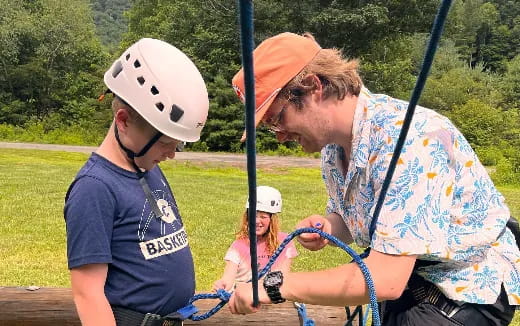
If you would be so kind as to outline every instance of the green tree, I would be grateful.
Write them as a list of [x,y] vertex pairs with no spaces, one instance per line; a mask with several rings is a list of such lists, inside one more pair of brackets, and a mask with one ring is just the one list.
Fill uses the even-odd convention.
[[2,53],[0,61],[6,82],[0,85],[0,123],[22,124],[35,119],[41,120],[53,113],[59,114],[65,123],[77,122],[83,118],[90,117],[93,109],[81,104],[96,97],[101,90],[100,68],[106,66],[106,57],[96,36],[90,9],[86,0],[73,0],[64,2],[59,0],[36,0],[31,2],[15,0],[1,0],[5,14],[0,21],[0,31],[12,30],[9,32],[2,32],[0,49],[11,49]]
[[114,51],[119,44],[122,35],[127,29],[127,21],[123,13],[131,7],[131,0],[91,0],[93,15],[97,33],[101,39],[102,43]]
[[502,105],[507,108],[520,108],[520,54],[508,63],[506,67],[506,71],[501,81],[500,87],[503,95],[503,100]]
[[448,20],[445,34],[454,40],[459,52],[464,60],[473,67],[482,63],[486,69],[497,72],[504,71],[506,62],[520,52],[520,45],[518,41],[520,34],[520,28],[518,23],[520,19],[520,6],[519,2],[496,0],[491,1],[477,0],[459,0],[455,1]]
[[[230,87],[231,78],[240,67],[240,50],[237,7],[235,2],[225,2],[214,0],[193,1],[187,0],[172,1],[162,0],[136,0],[127,15],[129,24],[128,31],[124,36],[121,49],[142,37],[154,37],[163,39],[179,48],[192,58],[201,71],[208,85],[210,100],[217,99],[218,105],[212,105],[209,115],[209,120],[202,137],[211,150],[237,150],[241,147],[232,143],[238,141],[243,129],[243,115],[236,112],[239,107],[243,112],[243,107],[233,94],[229,100],[221,101],[222,91],[218,87]],[[391,48],[404,48],[399,43],[402,38],[418,30],[425,31],[430,28],[437,5],[437,0],[415,1],[380,0],[369,3],[362,1],[317,1],[307,0],[303,1],[281,0],[274,5],[272,1],[258,0],[254,2],[255,8],[255,35],[257,44],[265,38],[281,32],[289,31],[297,33],[308,31],[314,34],[322,46],[342,48],[349,57],[360,56],[370,52],[372,44],[382,44],[383,40],[397,43]],[[374,81],[375,85],[386,85],[397,93],[401,87],[410,88],[411,58],[400,59],[397,53],[383,68],[367,64],[367,75],[376,76],[382,71],[400,77],[393,84],[386,83],[390,78]],[[273,149],[277,144],[272,135],[260,128],[259,132],[259,148],[263,150]],[[400,72],[408,72],[401,76]]]
[[449,115],[451,119],[465,136],[474,149],[476,148],[493,145],[498,145],[503,125],[503,115],[501,111],[485,103],[475,99],[471,99],[462,105],[456,105]]
[[433,75],[428,80],[421,98],[421,105],[431,108],[443,113],[447,113],[457,106],[462,106],[472,99],[494,106],[498,105],[500,98],[496,85],[497,83],[497,76],[489,73],[485,71],[483,65],[478,65],[474,68],[467,66],[457,67],[449,70],[444,73]]

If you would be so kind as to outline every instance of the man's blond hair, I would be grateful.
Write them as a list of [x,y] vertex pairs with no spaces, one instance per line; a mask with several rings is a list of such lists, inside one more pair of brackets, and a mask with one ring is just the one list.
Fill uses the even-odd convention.
[[[322,85],[323,93],[323,99],[334,97],[341,101],[345,96],[350,95],[358,96],[363,84],[358,72],[359,64],[358,60],[351,60],[344,58],[341,50],[334,48],[329,49],[321,49],[310,63],[297,75],[283,87],[278,96],[279,99],[286,99],[294,103],[300,109],[302,108],[304,96],[310,93],[318,86],[314,83],[305,78],[310,75],[315,75],[319,78]],[[316,41],[309,32],[302,35]]]

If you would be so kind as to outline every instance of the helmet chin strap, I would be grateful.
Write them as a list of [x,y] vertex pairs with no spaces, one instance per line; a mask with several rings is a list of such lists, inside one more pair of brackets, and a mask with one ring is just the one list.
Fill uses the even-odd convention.
[[139,181],[147,199],[155,216],[159,219],[164,215],[158,206],[155,198],[145,178],[145,176],[148,171],[146,170],[143,171],[135,162],[135,157],[139,157],[145,155],[149,149],[153,146],[163,134],[161,132],[157,132],[155,136],[151,138],[149,142],[142,148],[140,152],[136,154],[131,150],[122,144],[119,135],[117,125],[114,124],[115,137],[121,149],[125,152],[127,156],[130,160],[135,170],[136,170]]
[[159,130],[142,149],[137,154],[125,146],[121,141],[119,136],[118,129],[116,124],[114,124],[115,137],[121,149],[125,152],[127,156],[130,160],[140,179],[145,175],[147,171],[143,171],[135,162],[135,158],[138,157],[144,156],[148,151],[158,140],[163,134]]

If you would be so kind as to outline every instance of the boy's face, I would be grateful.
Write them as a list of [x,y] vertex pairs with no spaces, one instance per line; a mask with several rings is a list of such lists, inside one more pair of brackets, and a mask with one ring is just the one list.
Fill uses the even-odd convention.
[[[137,157],[135,159],[136,164],[142,169],[149,170],[159,163],[169,158],[171,159],[175,157],[175,150],[180,141],[163,135],[152,146],[143,156]],[[157,130],[148,124],[142,122],[134,123],[129,131],[134,145],[132,150],[136,153],[140,152],[157,133]]]
[[[146,170],[150,170],[151,169],[161,162],[167,159],[173,159],[175,156],[176,149],[180,141],[163,135],[148,151],[144,156],[139,157],[135,158],[135,161],[138,166]],[[149,141],[153,136],[147,139]],[[146,145],[147,141],[143,146],[144,147]]]
[[[124,145],[135,153],[139,153],[157,133],[158,131],[136,113],[128,108],[123,107],[116,112],[116,123],[120,124],[118,128],[121,140]],[[136,164],[142,169],[149,170],[159,163],[169,158],[174,158],[176,149],[180,141],[163,135],[149,149],[144,155],[134,159]]]

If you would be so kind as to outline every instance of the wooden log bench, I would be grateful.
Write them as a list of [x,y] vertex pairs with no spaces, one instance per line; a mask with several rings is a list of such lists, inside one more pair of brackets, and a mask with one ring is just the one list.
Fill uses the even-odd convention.
[[[32,291],[25,287],[0,287],[0,326],[20,326],[81,325],[73,302],[70,288],[39,288]],[[260,312],[249,315],[232,315],[226,305],[218,313],[203,321],[195,322],[189,320],[185,321],[184,325],[285,325],[299,325],[298,314],[292,303],[288,302],[277,305],[263,305]],[[331,307],[311,305],[306,305],[308,317],[314,320],[317,325],[344,325],[346,318],[345,309],[341,307]],[[215,306],[219,301],[218,299],[197,300],[195,304],[198,308],[200,313],[204,313]]]

